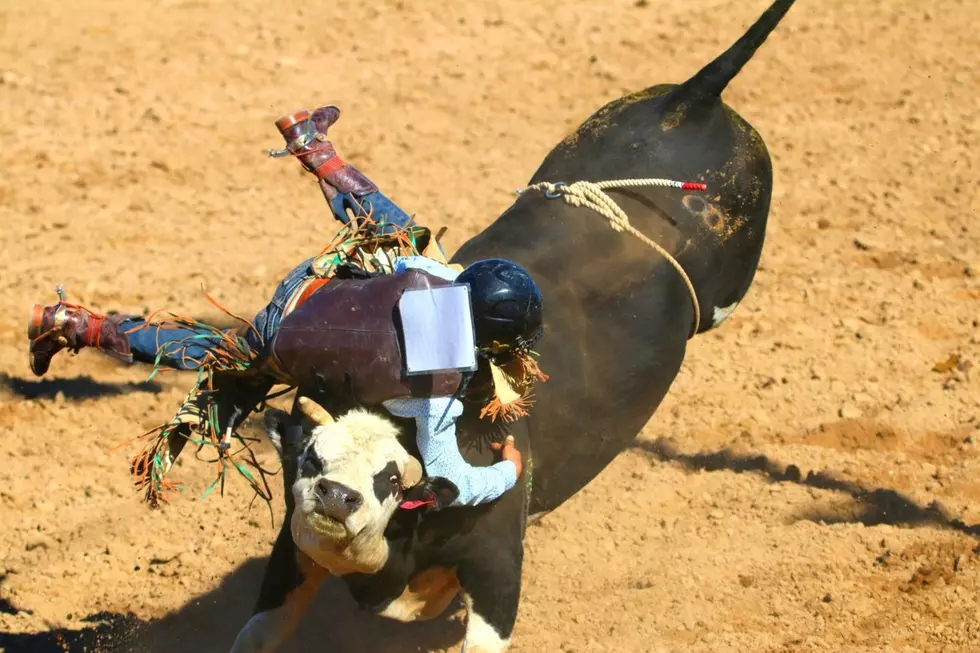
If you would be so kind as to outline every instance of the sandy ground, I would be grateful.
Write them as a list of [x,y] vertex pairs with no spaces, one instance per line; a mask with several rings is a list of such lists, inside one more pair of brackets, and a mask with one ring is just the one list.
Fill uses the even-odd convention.
[[[332,132],[339,149],[421,219],[451,225],[446,242],[451,251],[499,214],[552,146],[597,107],[620,94],[664,81],[681,81],[730,44],[765,7],[764,0],[495,1],[475,3],[162,0],[0,0],[0,512],[0,649],[9,652],[79,650],[223,651],[247,618],[276,529],[263,503],[252,506],[243,480],[198,502],[214,468],[188,458],[179,473],[189,488],[166,511],[148,511],[130,485],[126,462],[139,446],[107,449],[169,418],[190,381],[174,374],[144,384],[148,369],[118,365],[88,351],[58,358],[43,380],[28,371],[25,325],[32,302],[53,300],[55,283],[93,310],[147,311],[160,308],[214,318],[201,285],[233,310],[248,314],[265,303],[279,277],[336,230],[315,187],[294,161],[270,160],[263,151],[282,144],[272,122],[286,111],[333,101],[346,111]],[[963,652],[979,650],[980,525],[980,242],[980,100],[978,2],[948,0],[929,10],[921,0],[801,0],[725,96],[763,134],[775,161],[775,185],[768,240],[756,284],[729,324],[695,341],[668,399],[635,443],[590,486],[531,530],[514,651]],[[337,588],[327,588],[287,651],[457,651],[463,631],[458,609],[439,622],[402,626],[359,613]]]

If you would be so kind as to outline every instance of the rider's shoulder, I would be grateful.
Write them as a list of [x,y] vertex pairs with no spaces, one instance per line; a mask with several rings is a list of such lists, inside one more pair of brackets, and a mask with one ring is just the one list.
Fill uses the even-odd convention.
[[397,257],[394,261],[394,273],[397,274],[405,272],[409,270],[419,270],[440,278],[450,282],[454,281],[461,271],[458,266],[454,266],[446,264],[431,258],[419,255]]

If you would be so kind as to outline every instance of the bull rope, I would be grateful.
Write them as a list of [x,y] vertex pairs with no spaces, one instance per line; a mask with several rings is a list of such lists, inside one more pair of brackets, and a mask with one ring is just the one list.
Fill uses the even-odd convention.
[[622,188],[652,186],[677,188],[688,190],[706,190],[706,184],[694,182],[683,182],[660,178],[649,178],[645,179],[626,179],[595,182],[579,181],[568,184],[564,182],[542,182],[517,190],[518,196],[530,190],[541,190],[548,199],[564,198],[565,202],[573,206],[589,208],[605,217],[614,231],[630,233],[663,256],[679,273],[689,292],[692,302],[694,313],[693,327],[688,338],[695,336],[700,325],[701,313],[696,291],[689,277],[676,258],[660,245],[631,225],[628,216],[604,190],[608,188]]

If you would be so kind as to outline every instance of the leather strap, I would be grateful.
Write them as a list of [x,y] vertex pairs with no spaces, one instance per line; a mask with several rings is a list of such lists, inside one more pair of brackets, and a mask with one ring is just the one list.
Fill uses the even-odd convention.
[[90,315],[88,316],[85,340],[85,344],[99,348],[101,337],[102,325],[105,320],[105,318],[101,316]]
[[310,282],[297,299],[294,309],[302,304],[313,294],[322,287],[331,281],[331,278],[316,278],[311,282]]
[[310,277],[299,286],[287,302],[283,314],[282,319],[291,313],[303,303],[318,290],[331,281],[331,277]]
[[318,167],[315,169],[314,174],[317,179],[324,179],[343,168],[346,164],[339,155],[335,155],[329,159]]

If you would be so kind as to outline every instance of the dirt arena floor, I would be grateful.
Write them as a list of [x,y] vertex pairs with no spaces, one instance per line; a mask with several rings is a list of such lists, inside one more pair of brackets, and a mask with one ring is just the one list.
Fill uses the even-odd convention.
[[[92,309],[138,312],[160,309],[214,318],[201,286],[237,313],[251,314],[267,300],[280,277],[337,230],[316,187],[294,161],[269,159],[264,152],[283,143],[272,121],[291,110],[335,101],[345,112],[331,133],[340,151],[424,221],[451,226],[445,241],[450,251],[499,215],[556,141],[607,100],[655,83],[681,81],[728,46],[765,8],[766,0],[489,1],[465,3],[160,0],[0,0],[0,649],[4,651],[225,651],[247,618],[282,514],[280,488],[273,515],[233,476],[224,494],[198,500],[215,470],[186,456],[178,475],[188,487],[170,508],[149,512],[129,483],[128,460],[139,444],[107,450],[170,418],[192,379],[172,374],[146,382],[148,368],[116,364],[90,351],[57,358],[43,380],[29,372],[25,328],[32,302],[53,302],[55,284]],[[800,0],[724,97],[763,134],[774,159],[775,183],[768,238],[754,287],[728,324],[694,341],[673,390],[636,442],[591,485],[529,531],[522,606],[512,648],[515,653],[980,651],[980,200],[979,2],[948,0],[930,8],[919,0]],[[456,652],[464,635],[460,609],[437,622],[404,626],[359,613],[345,594],[328,585],[287,651]]]

